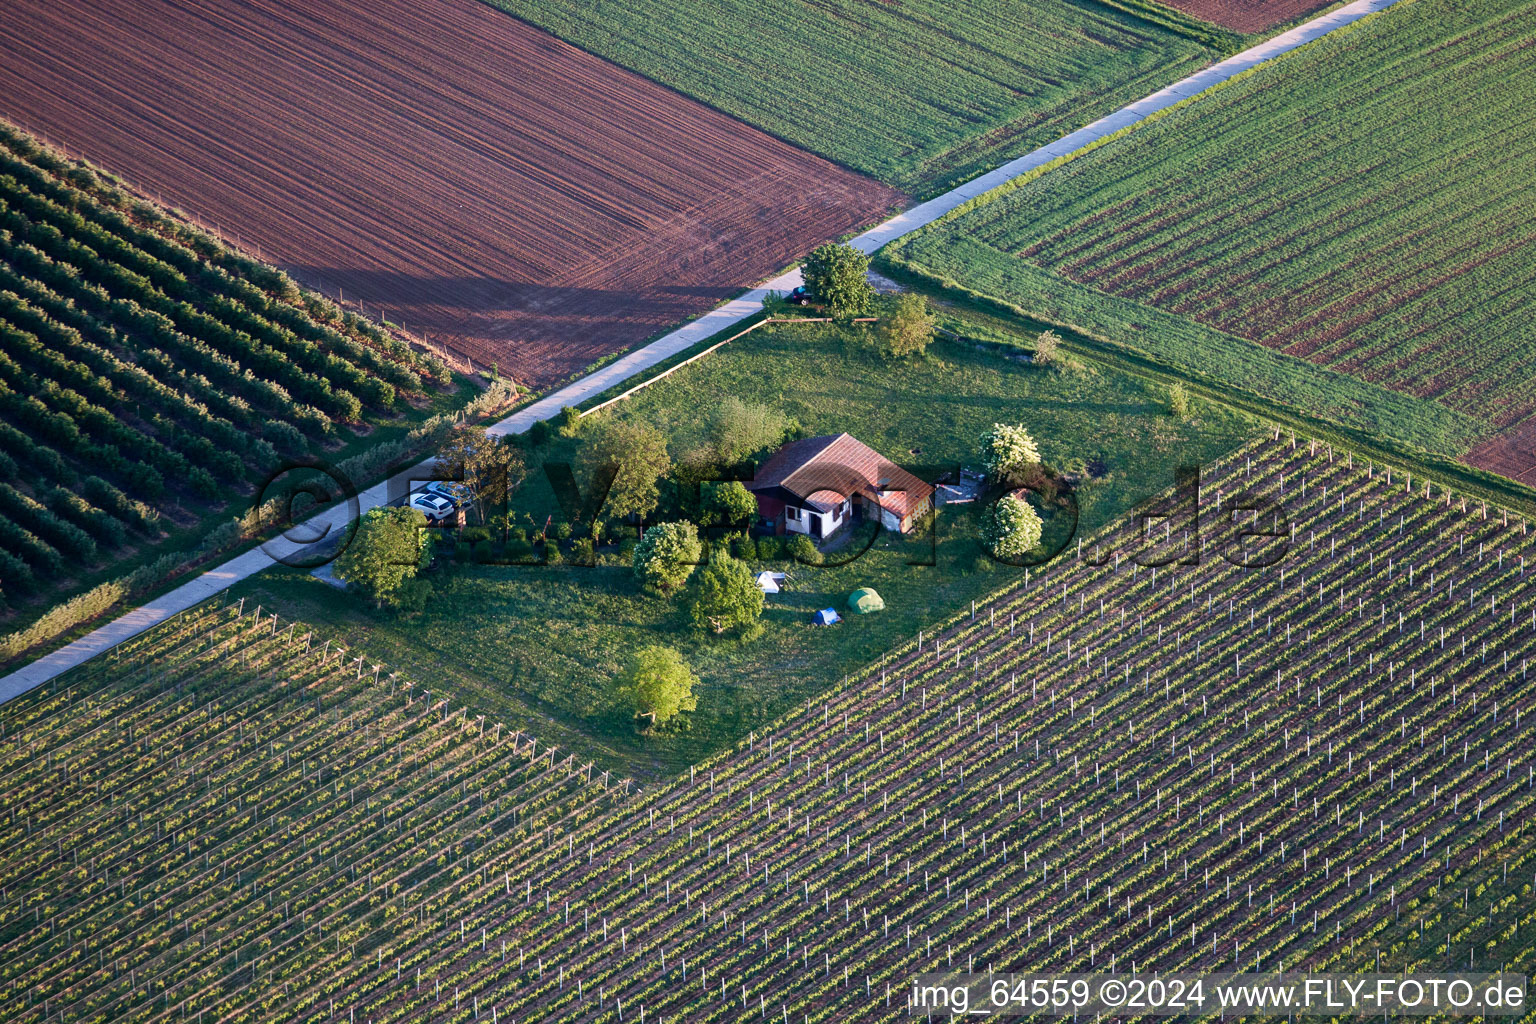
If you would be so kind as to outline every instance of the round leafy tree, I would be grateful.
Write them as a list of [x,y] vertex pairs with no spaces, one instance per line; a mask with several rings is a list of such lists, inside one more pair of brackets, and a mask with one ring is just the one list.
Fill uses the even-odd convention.
[[867,254],[848,244],[825,243],[813,250],[806,258],[802,271],[805,284],[815,299],[826,304],[831,315],[840,319],[864,315],[869,311],[875,295],[867,279],[871,259]]
[[706,507],[715,523],[728,526],[743,526],[750,523],[756,516],[758,511],[756,498],[739,481],[727,481],[713,487]]
[[618,696],[631,707],[637,717],[649,718],[653,726],[667,722],[681,712],[695,710],[698,702],[692,691],[698,680],[680,654],[672,648],[654,645],[641,648],[632,655],[616,679]]
[[425,514],[414,509],[399,507],[371,509],[362,519],[351,542],[335,561],[333,570],[337,578],[371,597],[378,606],[395,602],[409,593],[405,585],[431,559]]
[[1031,467],[1041,463],[1041,456],[1037,444],[1027,430],[1021,425],[995,423],[982,438],[982,463],[987,474],[997,480],[1016,479]]
[[645,516],[655,509],[659,501],[659,480],[671,472],[673,467],[664,435],[650,424],[604,417],[590,432],[580,458],[592,494],[605,495],[601,510],[604,515],[618,520],[631,515]]
[[697,627],[719,633],[732,629],[748,630],[757,622],[763,610],[764,595],[755,582],[754,575],[746,564],[721,550],[713,554],[708,564],[695,577],[691,587],[689,610],[693,621]]
[[1017,560],[1038,544],[1043,533],[1043,522],[1028,502],[1012,494],[1002,496],[986,514],[982,526],[983,539],[990,551],[997,557],[1004,560]]
[[936,326],[936,319],[923,296],[915,293],[903,293],[892,301],[879,323],[875,334],[883,354],[896,358],[922,354],[933,339]]
[[644,585],[666,592],[681,586],[688,578],[701,557],[701,547],[696,528],[691,522],[669,522],[658,524],[647,529],[634,551],[633,564],[636,575]]

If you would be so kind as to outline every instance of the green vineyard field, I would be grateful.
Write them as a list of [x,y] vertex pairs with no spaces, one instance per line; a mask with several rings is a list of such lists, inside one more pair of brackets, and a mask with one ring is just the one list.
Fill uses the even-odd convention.
[[580,764],[530,751],[438,693],[430,696],[255,609],[204,609],[3,709],[0,764],[7,793],[0,987],[13,1021],[344,1021],[901,1020],[910,975],[950,970],[1485,969],[1536,967],[1533,691],[1527,664],[1536,651],[1536,547],[1523,522],[1377,464],[1277,433],[1205,469],[1197,497],[1172,495],[868,666],[867,671],[671,783],[642,791],[585,780]]
[[[968,212],[905,244],[899,257],[933,276],[1160,358],[1177,369],[1216,378],[1328,419],[1368,429],[1443,455],[1463,456],[1489,437],[1517,431],[1536,413],[1529,363],[1536,337],[1526,312],[1536,294],[1536,241],[1527,183],[1536,175],[1536,149],[1528,129],[1529,82],[1536,68],[1536,6],[1526,0],[1485,0],[1469,4],[1412,0],[1336,33],[1012,190],[1001,190]],[[1519,479],[1534,465],[1488,449],[1468,457],[1473,464]]]

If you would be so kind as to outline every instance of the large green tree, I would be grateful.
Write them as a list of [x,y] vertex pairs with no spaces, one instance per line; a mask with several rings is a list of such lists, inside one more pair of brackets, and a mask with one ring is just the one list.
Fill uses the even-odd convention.
[[653,645],[636,650],[615,680],[618,695],[634,712],[637,717],[649,718],[652,725],[663,724],[683,711],[695,711],[698,703],[692,689],[699,681],[678,651],[668,647]]
[[602,491],[602,481],[613,475],[601,512],[618,520],[630,515],[645,516],[656,508],[659,502],[659,481],[673,469],[665,435],[647,423],[604,417],[601,422],[590,428],[580,458],[590,487],[596,492]]
[[936,326],[936,319],[923,296],[909,291],[886,303],[874,333],[879,348],[887,356],[898,358],[922,354],[933,339]]
[[685,583],[701,558],[702,548],[695,525],[688,522],[668,522],[654,525],[648,528],[634,550],[633,567],[636,575],[643,584],[663,592],[671,591]]
[[832,316],[841,319],[865,315],[871,308],[875,294],[867,279],[870,262],[869,255],[848,244],[826,243],[813,250],[805,259],[802,270],[803,281],[816,300],[825,304]]
[[719,633],[732,629],[749,630],[756,624],[763,610],[764,596],[747,564],[730,556],[722,550],[712,554],[709,562],[695,577],[690,587],[689,602],[690,616],[697,627]]
[[334,563],[334,576],[372,598],[377,605],[410,603],[411,591],[406,585],[431,560],[426,516],[417,510],[401,507],[373,508],[362,518],[351,541]]

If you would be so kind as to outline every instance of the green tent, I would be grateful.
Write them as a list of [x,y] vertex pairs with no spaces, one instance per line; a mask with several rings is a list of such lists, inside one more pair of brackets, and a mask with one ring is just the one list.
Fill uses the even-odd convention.
[[849,610],[855,614],[866,614],[882,610],[886,607],[883,599],[874,589],[865,587],[856,590],[850,594],[847,603]]

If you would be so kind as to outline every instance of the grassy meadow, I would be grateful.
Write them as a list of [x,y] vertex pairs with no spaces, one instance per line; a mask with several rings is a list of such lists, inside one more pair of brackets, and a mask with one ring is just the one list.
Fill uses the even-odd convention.
[[[598,567],[457,565],[431,572],[435,596],[426,611],[413,619],[381,611],[298,570],[269,571],[234,591],[349,642],[427,686],[442,685],[460,699],[623,771],[647,777],[677,770],[779,715],[924,628],[1013,579],[1019,571],[985,560],[978,543],[975,506],[949,506],[928,537],[881,536],[861,558],[835,551],[826,566],[772,563],[790,575],[786,592],[769,598],[760,637],[751,641],[705,636],[688,626],[681,603],[645,592],[612,553]],[[1031,367],[1023,358],[1034,337],[1010,337],[973,323],[951,322],[968,340],[940,340],[924,358],[889,364],[865,350],[860,328],[802,325],[763,328],[601,414],[646,420],[666,432],[674,456],[697,443],[702,413],[730,395],[783,410],[809,435],[845,430],[904,465],[974,465],[978,437],[997,420],[1024,422],[1034,432],[1050,465],[1084,474],[1076,493],[1081,507],[1080,534],[1093,531],[1127,508],[1172,485],[1177,466],[1211,460],[1255,434],[1254,422],[1223,407],[1197,403],[1186,421],[1169,415],[1165,389],[1125,374],[1087,366],[1078,371]],[[609,682],[629,652],[649,642],[678,647],[702,679],[699,707],[682,726],[641,737],[615,700]],[[560,512],[541,463],[576,459],[583,440],[579,432],[536,451],[515,503],[524,523],[540,526]],[[851,590],[867,584],[881,591],[888,608],[829,628],[809,624],[814,609],[842,605]],[[1057,537],[1069,527],[1062,514],[1051,522]]]

